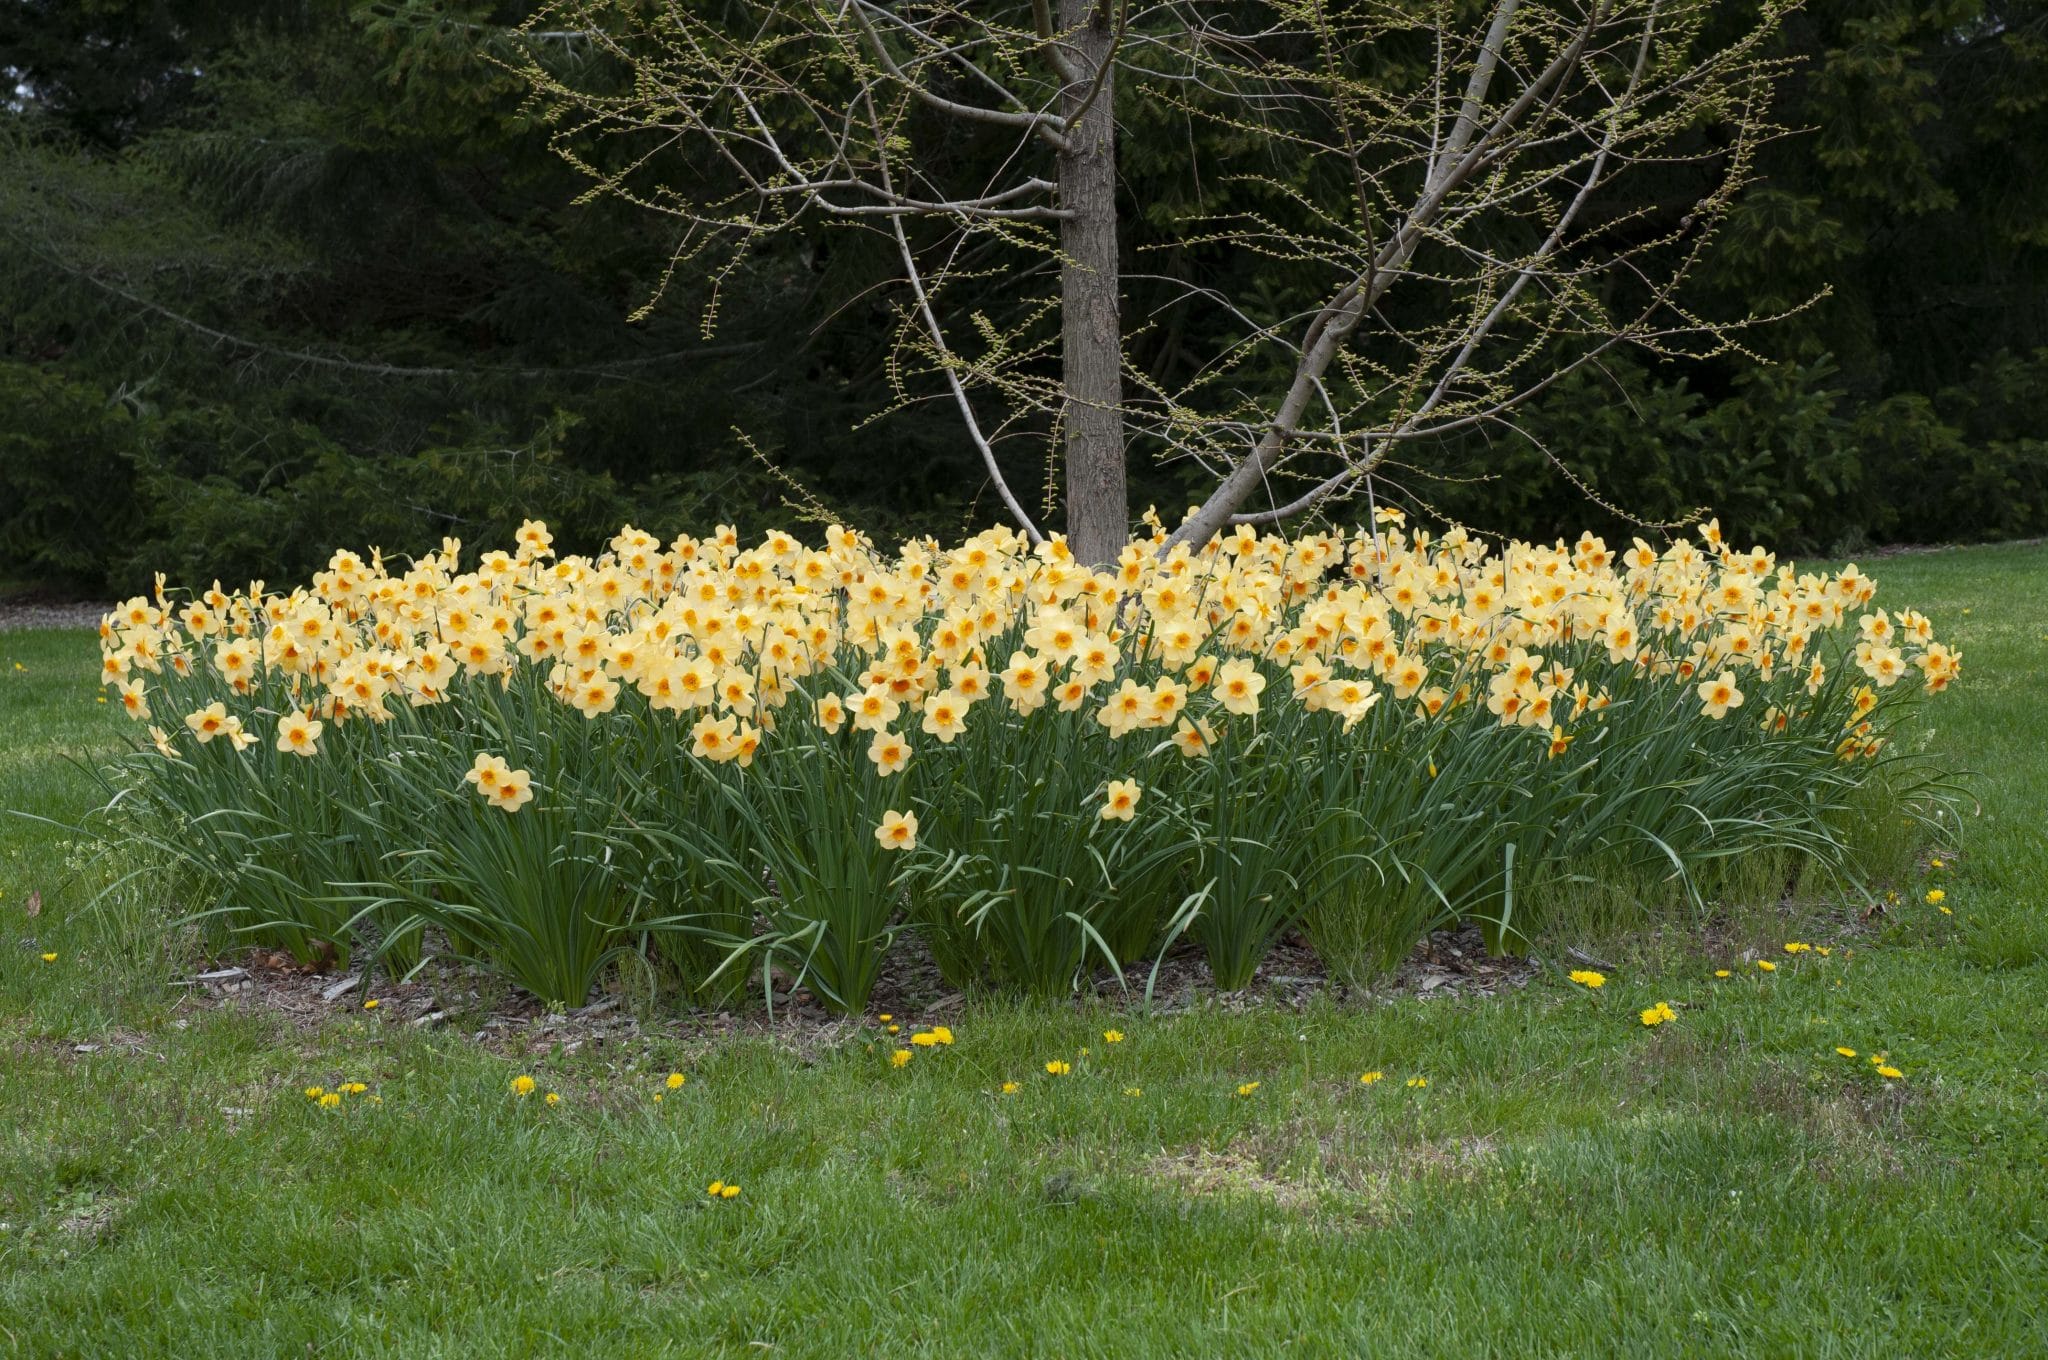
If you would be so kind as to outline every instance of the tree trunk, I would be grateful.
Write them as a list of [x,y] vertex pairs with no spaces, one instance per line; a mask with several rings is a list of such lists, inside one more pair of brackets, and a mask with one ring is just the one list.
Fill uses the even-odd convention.
[[1113,66],[1114,39],[1108,5],[1099,0],[1059,0],[1058,15],[1064,50],[1080,69],[1080,79],[1070,81],[1061,104],[1067,118],[1086,106],[1068,137],[1072,149],[1058,154],[1059,205],[1071,215],[1062,220],[1062,292],[1066,515],[1068,543],[1079,561],[1096,566],[1111,564],[1128,540],[1129,523],[1121,406],[1121,365]]

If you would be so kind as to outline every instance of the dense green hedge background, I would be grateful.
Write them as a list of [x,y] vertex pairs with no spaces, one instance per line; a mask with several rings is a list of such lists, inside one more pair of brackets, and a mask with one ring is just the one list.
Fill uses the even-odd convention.
[[[528,6],[482,0],[29,0],[0,9],[0,63],[16,93],[0,110],[0,579],[90,590],[134,588],[158,567],[184,578],[297,578],[343,544],[409,548],[451,533],[479,542],[538,512],[580,549],[628,519],[660,531],[830,512],[879,533],[951,532],[996,516],[974,459],[942,404],[920,405],[879,420],[892,300],[870,286],[888,267],[846,232],[792,244],[728,285],[716,334],[701,333],[702,291],[686,278],[648,319],[631,324],[673,245],[670,224],[611,205],[574,203],[583,186],[549,151],[517,84],[487,57]],[[1710,507],[1736,536],[1814,552],[1885,542],[2006,537],[2048,531],[2048,0],[1815,0],[1786,24],[1783,46],[1804,59],[1784,88],[1783,121],[1806,131],[1776,143],[1698,281],[1701,307],[1729,314],[1827,297],[1751,340],[1755,356],[1678,369],[1621,359],[1552,391],[1523,423],[1530,439],[1419,450],[1399,493],[1489,531],[1549,536],[1591,524],[1623,542],[1634,530],[1557,471],[1553,455],[1612,507],[1652,521]],[[1123,154],[1134,252],[1165,230],[1186,157],[1134,109]],[[1145,467],[1137,500],[1182,505],[1192,489],[1178,473]],[[1245,262],[1188,256],[1177,267],[1227,274]]]

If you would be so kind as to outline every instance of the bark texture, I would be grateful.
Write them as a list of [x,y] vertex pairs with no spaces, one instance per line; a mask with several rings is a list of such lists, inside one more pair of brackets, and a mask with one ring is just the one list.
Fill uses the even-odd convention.
[[1077,70],[1062,99],[1063,114],[1080,119],[1066,136],[1071,148],[1058,155],[1059,206],[1071,214],[1062,221],[1062,280],[1065,470],[1068,541],[1078,560],[1096,566],[1113,562],[1127,540],[1129,525],[1123,425],[1117,222],[1113,52],[1115,41],[1108,7],[1099,0],[1059,0],[1061,50]]

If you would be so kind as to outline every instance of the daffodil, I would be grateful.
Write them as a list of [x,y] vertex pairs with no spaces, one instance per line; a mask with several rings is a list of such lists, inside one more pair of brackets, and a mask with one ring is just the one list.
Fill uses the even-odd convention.
[[1136,806],[1142,792],[1135,780],[1110,780],[1107,786],[1099,816],[1104,820],[1120,820],[1128,822],[1134,818]]

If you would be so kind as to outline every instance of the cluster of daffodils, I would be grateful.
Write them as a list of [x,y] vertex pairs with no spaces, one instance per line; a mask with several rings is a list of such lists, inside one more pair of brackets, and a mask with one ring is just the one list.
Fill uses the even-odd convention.
[[1855,568],[1823,574],[1725,544],[1717,524],[1666,545],[1488,543],[1460,528],[1431,533],[1388,511],[1373,526],[1287,537],[1241,529],[1202,545],[1177,544],[1156,520],[1103,567],[997,527],[950,546],[919,539],[885,552],[857,532],[660,538],[628,526],[597,556],[559,555],[544,523],[527,522],[512,547],[468,557],[457,540],[407,562],[341,551],[306,585],[132,598],[103,619],[101,680],[151,737],[131,763],[141,799],[179,829],[166,837],[260,929],[307,953],[374,914],[374,939],[416,949],[430,925],[545,998],[579,1003],[595,972],[661,922],[705,985],[745,948],[779,951],[812,991],[843,1011],[862,1007],[903,906],[920,917],[947,976],[1058,993],[1086,968],[1134,963],[1184,935],[1200,946],[1220,986],[1236,989],[1291,924],[1343,957],[1386,967],[1445,918],[1496,919],[1511,845],[1515,874],[1590,873],[1726,863],[1745,848],[1848,854],[1833,820],[1855,785],[1908,757],[1890,742],[1912,694],[1946,689],[1962,666],[1922,614],[1874,607],[1875,583]]
[[[344,550],[306,588],[207,592],[179,608],[163,594],[129,600],[102,621],[102,677],[131,716],[150,721],[161,676],[202,677],[215,696],[177,715],[191,741],[249,747],[265,729],[280,753],[316,757],[333,725],[387,722],[396,706],[443,705],[469,684],[534,670],[558,702],[596,722],[629,696],[680,723],[695,758],[748,766],[795,701],[827,732],[858,731],[878,772],[898,774],[927,746],[955,743],[971,725],[1028,716],[1047,706],[1121,738],[1156,731],[1192,759],[1208,752],[1222,724],[1253,721],[1275,701],[1325,713],[1347,729],[1385,702],[1426,723],[1472,705],[1506,726],[1532,729],[1552,757],[1566,754],[1578,725],[1608,707],[1624,680],[1664,681],[1695,701],[1701,717],[1725,721],[1766,691],[1760,724],[1777,731],[1802,718],[1830,676],[1815,639],[1853,627],[1845,658],[1857,673],[1839,739],[1843,757],[1872,756],[1882,743],[1867,720],[1881,693],[1913,674],[1932,692],[1956,680],[1962,661],[1915,611],[1868,610],[1876,585],[1853,566],[1833,575],[1801,572],[1762,549],[1732,550],[1714,524],[1659,551],[1640,539],[1619,554],[1590,533],[1572,544],[1490,546],[1465,531],[1409,533],[1392,515],[1379,531],[1282,538],[1243,529],[1200,548],[1166,547],[1163,531],[1131,543],[1111,569],[1086,568],[1056,539],[1033,548],[1008,529],[990,529],[949,550],[922,540],[885,555],[856,532],[834,527],[816,549],[780,531],[745,547],[731,530],[667,542],[629,526],[597,557],[556,556],[545,525],[527,523],[514,550],[488,552],[465,570],[456,540],[401,569]],[[532,796],[523,773],[480,760],[469,781],[495,806],[513,812]],[[1141,790],[1118,780],[1104,793],[1103,818],[1134,816]],[[915,819],[906,815],[884,844],[913,845]],[[157,725],[156,748],[175,756],[177,741]]]

